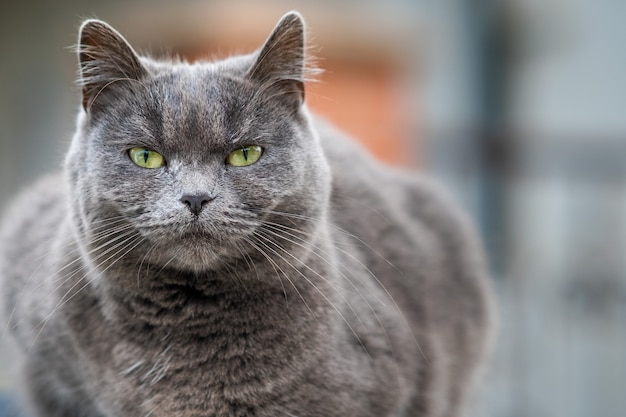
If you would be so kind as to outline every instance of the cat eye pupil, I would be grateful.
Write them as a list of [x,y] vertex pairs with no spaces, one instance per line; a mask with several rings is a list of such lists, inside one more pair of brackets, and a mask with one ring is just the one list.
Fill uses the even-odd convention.
[[239,167],[243,167],[248,166],[253,164],[260,159],[263,154],[263,147],[256,145],[251,145],[249,146],[245,146],[234,151],[230,153],[226,159],[226,163],[233,166]]
[[163,156],[157,152],[143,147],[137,147],[129,150],[128,153],[132,162],[139,166],[143,168],[147,168],[152,169],[161,167],[165,165],[165,160]]

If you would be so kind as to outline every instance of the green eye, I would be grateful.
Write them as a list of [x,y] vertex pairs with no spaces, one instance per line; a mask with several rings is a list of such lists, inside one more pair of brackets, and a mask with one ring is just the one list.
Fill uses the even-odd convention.
[[143,168],[148,168],[152,169],[161,167],[161,166],[165,165],[164,157],[160,154],[154,151],[150,150],[146,148],[137,147],[129,150],[129,155],[132,161],[137,165]]
[[226,160],[227,163],[233,166],[241,167],[250,165],[256,162],[262,155],[264,149],[259,146],[256,145],[252,146],[247,146],[240,149],[236,150],[229,154]]

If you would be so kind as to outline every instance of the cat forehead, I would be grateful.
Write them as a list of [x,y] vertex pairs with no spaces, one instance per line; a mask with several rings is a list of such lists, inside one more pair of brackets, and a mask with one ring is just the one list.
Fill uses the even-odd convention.
[[245,144],[262,137],[272,137],[269,130],[273,132],[280,123],[275,116],[278,109],[262,105],[257,96],[258,89],[244,78],[245,71],[233,71],[232,67],[226,67],[221,63],[202,63],[182,63],[169,64],[159,63],[150,69],[154,71],[148,78],[135,85],[128,99],[120,99],[111,109],[116,116],[108,118],[108,129],[115,129],[123,136],[130,131],[132,137],[140,137],[147,145],[154,144],[159,149],[177,151],[184,145],[185,149],[201,154],[208,149],[228,148],[235,144]]

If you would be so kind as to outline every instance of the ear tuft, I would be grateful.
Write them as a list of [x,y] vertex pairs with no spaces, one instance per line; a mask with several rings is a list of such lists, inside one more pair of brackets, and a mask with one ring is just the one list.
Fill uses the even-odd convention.
[[78,55],[80,75],[78,82],[82,89],[83,100],[82,101],[83,107],[86,111],[90,109],[98,95],[111,84],[118,81],[138,81],[148,73],[141,64],[138,56],[121,34],[103,21],[90,19],[84,22],[81,26],[79,33]]

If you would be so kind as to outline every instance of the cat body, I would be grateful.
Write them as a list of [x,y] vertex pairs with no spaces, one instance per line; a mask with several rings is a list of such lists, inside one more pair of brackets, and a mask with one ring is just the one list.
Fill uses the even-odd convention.
[[[24,356],[24,383],[33,413],[38,416],[175,416],[390,416],[459,417],[489,341],[491,302],[480,246],[465,218],[430,181],[384,166],[324,122],[310,115],[303,103],[305,70],[303,20],[294,12],[283,17],[260,52],[213,63],[159,62],[139,57],[119,34],[101,21],[87,21],[81,29],[79,58],[84,102],[63,175],[48,177],[20,196],[7,213],[0,243],[0,267],[6,323]],[[259,148],[259,159],[249,164],[248,155]],[[129,158],[137,148],[142,161]]]

